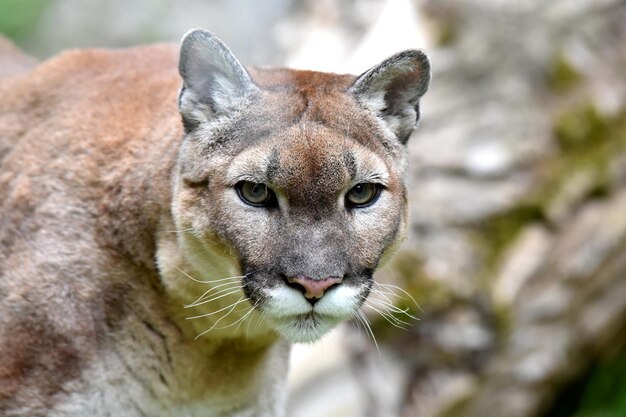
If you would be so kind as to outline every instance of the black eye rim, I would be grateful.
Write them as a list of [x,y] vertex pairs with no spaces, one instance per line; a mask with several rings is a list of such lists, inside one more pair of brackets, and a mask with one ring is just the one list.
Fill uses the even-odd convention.
[[[276,196],[273,190],[266,184],[262,183],[258,183],[251,181],[247,181],[243,180],[238,182],[235,186],[238,196],[242,202],[250,206],[256,207],[273,208],[278,206]],[[268,197],[264,201],[260,202],[254,202],[249,200],[243,195],[242,188],[246,184],[260,184],[265,186],[268,192]]]
[[[348,209],[355,209],[366,208],[371,206],[376,203],[380,196],[384,186],[378,183],[358,183],[351,188],[345,195],[345,204]],[[367,201],[363,203],[355,203],[349,200],[349,195],[352,190],[359,185],[371,185],[375,187],[375,191],[372,197]]]

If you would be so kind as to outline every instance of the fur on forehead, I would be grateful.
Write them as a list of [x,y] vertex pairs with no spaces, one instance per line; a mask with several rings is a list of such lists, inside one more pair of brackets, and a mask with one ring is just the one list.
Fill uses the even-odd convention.
[[[187,140],[201,142],[206,149],[226,151],[233,155],[275,136],[277,132],[321,126],[332,132],[336,138],[346,137],[374,151],[395,159],[401,159],[406,150],[399,141],[382,127],[375,114],[363,109],[358,101],[343,89],[320,91],[304,91],[292,88],[279,90],[261,90],[246,106],[226,119],[222,119],[215,123],[206,123],[188,134]],[[325,78],[329,80],[333,78],[333,74],[325,74]]]
[[263,141],[256,146],[247,149],[234,157],[227,171],[225,180],[231,186],[240,181],[249,181],[270,184],[287,180],[289,176],[300,176],[302,171],[309,170],[313,180],[327,174],[325,167],[331,167],[333,176],[337,179],[337,175],[341,173],[344,179],[335,185],[340,188],[364,182],[376,182],[387,186],[390,174],[388,167],[383,159],[355,140],[338,134],[321,125],[311,125],[307,128],[302,126],[294,126],[281,134]]

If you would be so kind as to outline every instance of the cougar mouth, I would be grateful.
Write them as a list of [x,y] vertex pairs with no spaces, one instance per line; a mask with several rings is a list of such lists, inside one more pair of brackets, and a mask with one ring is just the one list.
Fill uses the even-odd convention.
[[[323,294],[315,294],[317,284],[305,283],[311,287],[307,290],[300,284],[295,285],[287,280],[270,280],[270,276],[258,275],[248,277],[249,281],[244,285],[247,295],[255,307],[263,316],[274,330],[291,342],[304,343],[313,342],[321,337],[342,321],[355,315],[368,294],[370,285],[368,279],[351,279],[346,282],[340,282],[336,279],[332,281],[332,286],[325,282],[326,287]],[[266,284],[272,282],[272,287]]]
[[337,325],[343,318],[328,316],[311,311],[310,313],[289,317],[270,319],[276,331],[292,343],[310,343],[319,339]]

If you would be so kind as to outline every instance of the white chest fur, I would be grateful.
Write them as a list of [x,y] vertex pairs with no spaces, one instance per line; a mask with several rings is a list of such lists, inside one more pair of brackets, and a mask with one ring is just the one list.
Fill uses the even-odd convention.
[[[73,393],[58,402],[48,416],[53,417],[105,416],[130,417],[279,417],[284,415],[285,395],[285,380],[290,346],[284,342],[279,342],[267,348],[246,352],[238,352],[231,346],[223,346],[207,357],[191,354],[183,348],[172,354],[171,363],[160,362],[158,352],[136,349],[117,349],[104,352],[90,367],[85,369],[81,379],[69,383],[66,391]],[[225,353],[223,349],[231,351],[231,355]]]

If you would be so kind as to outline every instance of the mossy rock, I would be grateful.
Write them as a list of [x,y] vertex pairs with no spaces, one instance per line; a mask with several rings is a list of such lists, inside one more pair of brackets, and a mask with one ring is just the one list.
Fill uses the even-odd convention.
[[614,158],[626,152],[626,110],[613,116],[603,116],[590,102],[573,107],[560,114],[554,122],[554,136],[558,147],[558,151],[539,162],[534,171],[537,176],[534,187],[525,198],[510,209],[483,220],[475,228],[475,237],[477,244],[484,249],[488,275],[495,270],[505,249],[514,241],[523,229],[533,223],[540,223],[552,228],[550,213],[554,203],[559,200],[576,179],[572,173],[585,172],[588,179],[580,193],[572,204],[579,204],[592,199],[603,198],[610,194],[614,186],[610,173],[610,164]]
[[588,103],[562,114],[555,122],[554,131],[556,140],[562,151],[566,153],[586,150],[600,145],[612,139],[610,132],[612,121],[610,118],[603,117],[593,105]]
[[581,83],[583,77],[581,75],[572,65],[563,53],[559,53],[554,58],[550,67],[549,84],[556,92],[561,93],[573,89]]

